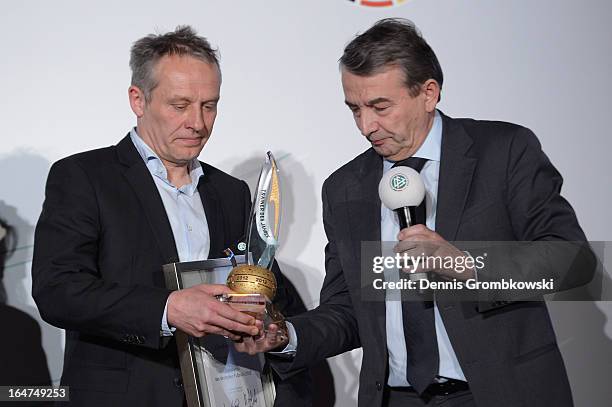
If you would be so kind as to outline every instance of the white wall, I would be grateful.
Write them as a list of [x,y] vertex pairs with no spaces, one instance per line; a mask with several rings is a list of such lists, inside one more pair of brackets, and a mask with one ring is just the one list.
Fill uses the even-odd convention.
[[[134,1],[74,2],[56,1],[3,2],[0,18],[1,81],[0,116],[0,215],[18,228],[21,248],[10,260],[4,279],[10,303],[40,319],[30,296],[30,265],[33,228],[39,215],[46,175],[51,162],[75,152],[116,143],[135,122],[127,102],[129,47],[134,40],[150,32],[172,30],[177,24],[190,24],[220,48],[223,74],[222,99],[213,137],[200,158],[244,178],[254,179],[262,152],[270,148],[280,157],[287,204],[280,258],[290,279],[299,287],[308,307],[316,306],[323,275],[323,249],[325,242],[321,221],[320,187],[331,172],[367,147],[344,104],[337,65],[344,44],[381,17],[400,16],[414,20],[440,59],[446,77],[440,108],[450,116],[505,120],[526,125],[536,132],[551,159],[566,179],[564,190],[590,240],[611,240],[612,220],[607,209],[612,196],[607,159],[612,146],[608,132],[612,89],[612,31],[608,21],[612,14],[612,3],[604,0],[575,1],[561,0],[408,0],[401,6],[383,9],[360,7],[346,0],[190,1]],[[552,304],[552,310],[578,405],[594,405],[592,399],[612,396],[604,375],[612,369],[610,303]],[[359,351],[332,359],[338,406],[355,405]],[[62,334],[42,321],[44,342],[53,379],[61,377]]]

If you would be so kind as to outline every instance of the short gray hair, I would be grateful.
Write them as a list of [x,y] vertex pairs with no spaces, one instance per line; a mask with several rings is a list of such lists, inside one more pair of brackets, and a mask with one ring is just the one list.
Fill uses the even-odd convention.
[[420,86],[430,79],[435,79],[441,90],[443,83],[443,75],[441,67],[435,54],[412,21],[399,18],[387,18],[377,22],[369,29],[352,40],[346,47],[340,61],[340,65],[353,74],[361,76],[371,76],[390,66],[397,66],[401,68],[405,76],[405,83],[412,96],[420,94]]
[[163,34],[151,34],[136,41],[131,48],[129,64],[132,72],[131,85],[138,87],[144,92],[146,102],[150,100],[152,92],[158,83],[153,71],[157,63],[162,57],[173,55],[190,56],[219,67],[218,50],[213,48],[205,37],[199,36],[191,26],[178,26],[174,31]]

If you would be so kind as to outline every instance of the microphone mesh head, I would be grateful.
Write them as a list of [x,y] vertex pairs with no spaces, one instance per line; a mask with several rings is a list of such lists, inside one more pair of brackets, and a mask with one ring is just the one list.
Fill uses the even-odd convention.
[[419,206],[425,197],[425,187],[420,175],[417,171],[409,167],[403,166],[398,166],[391,169],[384,174],[379,184],[379,195],[382,202],[386,207],[393,210],[404,207]]

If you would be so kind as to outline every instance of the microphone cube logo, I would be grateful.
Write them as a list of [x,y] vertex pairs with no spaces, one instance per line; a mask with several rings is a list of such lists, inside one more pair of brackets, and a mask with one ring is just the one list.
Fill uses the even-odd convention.
[[404,189],[408,186],[408,179],[405,175],[401,174],[396,174],[390,178],[390,185],[393,190],[396,191],[400,191]]
[[407,0],[348,0],[358,5],[366,7],[390,7],[403,4]]

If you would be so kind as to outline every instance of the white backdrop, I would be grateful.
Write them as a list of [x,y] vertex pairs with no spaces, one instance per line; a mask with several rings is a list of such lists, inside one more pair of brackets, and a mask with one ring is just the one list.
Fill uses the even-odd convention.
[[[253,182],[264,150],[271,149],[281,160],[286,202],[280,260],[287,275],[298,288],[308,307],[316,307],[323,274],[323,249],[325,242],[321,221],[320,187],[327,175],[368,147],[343,103],[337,61],[346,42],[382,17],[397,16],[413,19],[437,54],[446,76],[440,108],[450,116],[512,121],[530,127],[539,137],[546,152],[565,178],[564,191],[590,240],[610,240],[612,220],[607,209],[612,196],[607,159],[612,146],[609,135],[612,58],[611,3],[605,0],[574,1],[564,0],[407,0],[402,6],[379,9],[360,7],[346,0],[190,1],[125,1],[75,2],[43,1],[3,2],[0,18],[1,82],[0,215],[19,230],[19,250],[9,259],[4,278],[9,303],[40,319],[30,295],[30,264],[33,229],[41,208],[45,178],[50,164],[65,155],[116,143],[135,122],[127,101],[129,47],[133,41],[149,33],[167,31],[179,24],[190,24],[220,49],[223,75],[222,96],[214,135],[199,158]],[[612,400],[607,374],[612,373],[612,308],[609,303],[559,304],[550,305],[560,344],[566,359],[577,405],[597,405],[593,400]],[[330,360],[335,380],[337,406],[355,406],[360,353],[356,351]],[[43,340],[53,380],[58,381],[61,373],[63,337],[60,331],[42,322]]]

